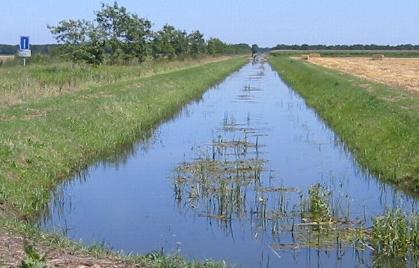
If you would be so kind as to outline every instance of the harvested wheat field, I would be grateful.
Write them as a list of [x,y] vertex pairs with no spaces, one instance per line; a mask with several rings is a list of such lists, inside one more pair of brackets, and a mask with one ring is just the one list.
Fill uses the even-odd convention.
[[4,62],[14,60],[15,56],[14,58],[14,55],[0,55],[0,62]]
[[392,86],[403,89],[419,92],[419,58],[390,58],[374,59],[367,57],[310,57],[309,62],[325,67],[339,70],[351,74],[364,78],[383,83]]

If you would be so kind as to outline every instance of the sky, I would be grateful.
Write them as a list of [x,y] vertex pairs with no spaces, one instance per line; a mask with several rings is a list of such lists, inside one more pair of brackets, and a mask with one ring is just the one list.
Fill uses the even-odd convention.
[[[263,47],[271,47],[277,44],[373,44],[419,44],[419,0],[230,0],[119,0],[118,3],[128,8],[128,10],[152,21],[155,31],[167,23],[185,31],[200,30],[207,37],[217,37],[228,43],[255,43]],[[0,0],[0,44],[17,44],[20,35],[29,35],[33,44],[56,43],[45,25],[55,25],[62,19],[93,19],[95,10],[99,10],[101,2],[112,3],[108,0],[69,0],[65,1],[55,0]]]

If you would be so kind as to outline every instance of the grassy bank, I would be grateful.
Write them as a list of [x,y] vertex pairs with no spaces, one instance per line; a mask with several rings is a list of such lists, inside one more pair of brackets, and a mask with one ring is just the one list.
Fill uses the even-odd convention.
[[98,159],[111,155],[122,148],[148,135],[150,131],[163,121],[173,116],[189,101],[199,98],[208,87],[216,83],[245,63],[246,58],[236,58],[149,77],[128,80],[103,86],[94,86],[87,89],[57,96],[39,98],[22,104],[0,108],[0,208],[9,215],[13,214],[19,217],[31,218],[44,210],[50,198],[51,192],[60,181],[68,177],[74,172],[82,169]]
[[186,58],[182,60],[156,60],[148,59],[144,62],[140,64],[130,65],[101,65],[93,67],[89,65],[77,64],[59,61],[59,59],[46,57],[35,57],[39,60],[32,60],[24,69],[22,65],[21,59],[17,59],[13,62],[0,66],[0,108],[24,103],[45,97],[58,96],[86,89],[92,86],[98,86],[150,76],[182,69],[227,59],[226,56],[213,57],[207,56],[203,56],[196,58]]
[[394,183],[399,187],[415,195],[419,194],[419,96],[414,93],[394,89],[387,86],[369,81],[328,69],[313,65],[309,63],[278,54],[274,54],[269,58],[272,65],[281,75],[284,80],[305,98],[306,102],[316,110],[340,136],[362,165],[383,180]]
[[[223,267],[221,263],[205,262],[188,262],[180,257],[167,257],[159,253],[126,257],[97,246],[86,248],[58,235],[43,233],[23,219],[31,219],[44,211],[56,186],[75,172],[100,159],[113,157],[124,150],[128,150],[133,143],[148,136],[157,125],[175,115],[187,103],[200,97],[208,87],[215,84],[245,63],[246,59],[241,57],[218,59],[162,63],[152,68],[148,74],[139,76],[135,67],[122,77],[114,77],[110,80],[103,82],[75,77],[78,81],[75,89],[57,94],[47,95],[38,93],[39,89],[28,86],[25,90],[34,93],[32,98],[25,98],[23,102],[18,104],[0,106],[0,265],[17,265],[25,258],[29,262],[44,264],[44,261],[31,258],[24,252],[23,241],[27,241],[41,253],[48,252],[46,259],[50,265],[75,265],[92,262],[103,267]],[[32,69],[26,70],[31,76],[36,86],[36,74],[44,67],[35,65]],[[3,81],[14,80],[13,76],[2,76]],[[118,73],[117,67],[102,67]],[[11,95],[20,88],[10,87]],[[47,83],[47,88],[54,88],[54,82]],[[101,72],[97,68],[87,72]],[[47,77],[53,78],[55,71]],[[60,65],[59,71],[65,72]],[[156,71],[161,74],[153,75]]]

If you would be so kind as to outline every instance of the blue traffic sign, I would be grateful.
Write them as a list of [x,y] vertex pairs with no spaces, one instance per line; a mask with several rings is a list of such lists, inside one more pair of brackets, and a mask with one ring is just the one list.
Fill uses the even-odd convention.
[[21,36],[20,39],[20,50],[28,50],[29,48],[29,36]]

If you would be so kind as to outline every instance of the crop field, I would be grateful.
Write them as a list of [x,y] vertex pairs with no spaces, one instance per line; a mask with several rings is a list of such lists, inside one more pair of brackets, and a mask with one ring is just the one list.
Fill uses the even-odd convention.
[[15,56],[14,58],[14,55],[0,55],[0,64],[5,63],[3,62],[14,60]]
[[419,92],[419,58],[384,58],[379,60],[375,60],[370,57],[310,57],[309,62],[325,67],[334,69],[363,78],[386,84],[398,88]]
[[370,57],[374,54],[381,54],[386,56],[384,57],[407,58],[419,58],[419,50],[326,50],[318,49],[316,50],[275,50],[271,51],[271,54],[276,55],[288,56],[301,55],[307,54],[318,53],[325,57]]

